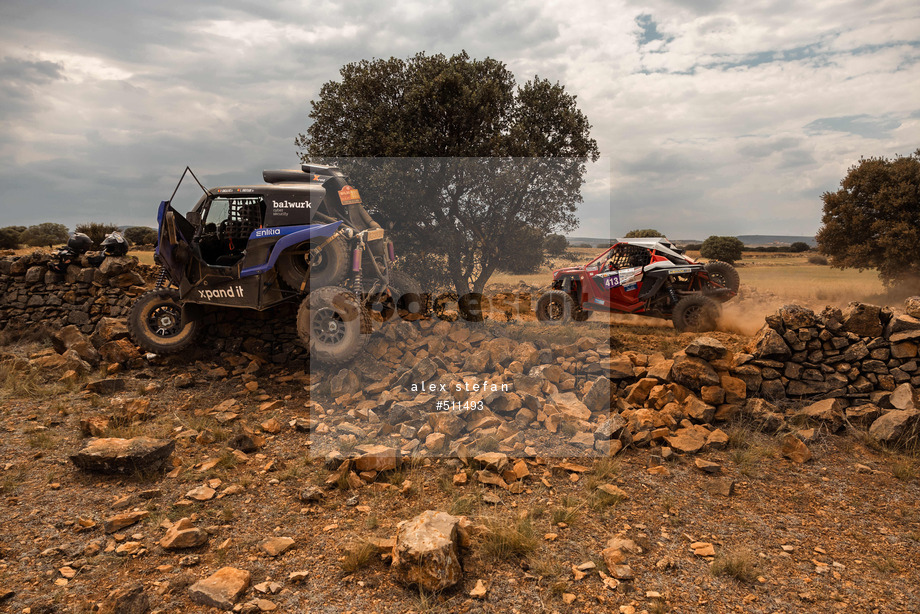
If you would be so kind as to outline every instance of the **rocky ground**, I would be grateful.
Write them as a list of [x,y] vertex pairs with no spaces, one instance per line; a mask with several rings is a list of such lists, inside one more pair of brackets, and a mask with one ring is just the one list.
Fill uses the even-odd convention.
[[[748,398],[751,384],[732,373],[757,365],[757,391],[766,377],[748,338],[721,333],[697,339],[666,328],[634,327],[624,336],[598,325],[534,331],[526,326],[403,322],[374,335],[365,360],[346,370],[309,370],[302,360],[282,365],[248,352],[216,352],[205,344],[177,358],[142,356],[124,339],[117,322],[105,320],[92,337],[60,329],[53,340],[7,337],[0,366],[0,504],[5,522],[0,530],[0,610],[15,612],[210,612],[222,610],[308,612],[850,612],[920,612],[920,464],[910,430],[917,424],[912,376],[864,405],[842,396],[822,400]],[[484,411],[438,412],[434,404],[445,395],[411,388],[421,382],[464,386],[449,400],[484,405]],[[843,395],[865,372],[866,354],[849,383],[843,378]],[[900,369],[912,359],[905,355],[886,369]],[[506,383],[512,392],[481,388]]]

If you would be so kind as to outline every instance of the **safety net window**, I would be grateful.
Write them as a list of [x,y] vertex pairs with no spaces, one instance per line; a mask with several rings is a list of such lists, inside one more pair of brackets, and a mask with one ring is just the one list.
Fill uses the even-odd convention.
[[207,221],[218,224],[221,237],[236,240],[246,240],[252,232],[262,225],[262,212],[264,208],[262,197],[246,197],[244,198],[216,198],[211,204]]
[[612,264],[613,268],[619,269],[644,266],[648,264],[651,258],[648,249],[640,246],[628,245],[619,245],[614,249],[608,262]]

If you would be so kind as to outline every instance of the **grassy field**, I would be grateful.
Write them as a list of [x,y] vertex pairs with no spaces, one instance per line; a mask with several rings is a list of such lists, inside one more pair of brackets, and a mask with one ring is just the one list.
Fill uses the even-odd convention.
[[[874,270],[859,271],[853,269],[839,270],[829,266],[812,264],[807,261],[807,254],[770,254],[746,252],[737,266],[742,280],[742,297],[755,298],[762,300],[778,299],[784,303],[797,302],[814,307],[828,305],[845,305],[851,301],[869,301],[879,303],[900,303],[904,297],[896,294],[889,296]],[[529,275],[495,274],[489,282],[495,284],[516,284],[522,280],[529,285],[542,286],[547,285],[551,279],[553,270],[567,266],[584,264],[600,253],[600,249],[574,248],[575,258],[555,258],[538,273]],[[690,257],[698,258],[700,254],[691,252]]]

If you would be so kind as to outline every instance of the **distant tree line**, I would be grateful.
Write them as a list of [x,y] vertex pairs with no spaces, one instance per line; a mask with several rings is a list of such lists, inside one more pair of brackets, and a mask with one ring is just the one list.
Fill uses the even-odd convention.
[[[69,230],[64,224],[46,222],[30,226],[9,226],[0,228],[0,249],[17,249],[23,246],[46,247],[50,249],[57,245],[65,244],[70,236]],[[74,231],[86,234],[93,241],[95,249],[99,247],[107,235],[120,229],[117,225],[108,223],[89,222],[77,225]],[[156,243],[157,233],[155,229],[147,227],[130,227],[122,233],[131,244],[140,245],[146,244],[151,245]]]

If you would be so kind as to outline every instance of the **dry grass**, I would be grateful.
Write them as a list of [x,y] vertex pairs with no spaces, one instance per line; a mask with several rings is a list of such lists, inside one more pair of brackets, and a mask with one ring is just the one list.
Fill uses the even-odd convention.
[[733,578],[738,581],[747,583],[755,580],[758,574],[757,564],[758,562],[756,555],[749,549],[745,548],[737,548],[733,549],[727,549],[717,555],[712,563],[711,570],[712,574],[718,576],[725,576]]
[[530,517],[529,516],[510,524],[506,519],[492,518],[485,519],[484,524],[486,530],[482,538],[481,547],[485,554],[496,559],[506,559],[518,556],[524,556],[534,551],[538,544]]
[[374,556],[377,552],[376,546],[368,542],[362,542],[355,544],[348,548],[340,563],[342,570],[347,573],[352,573],[371,564]]

